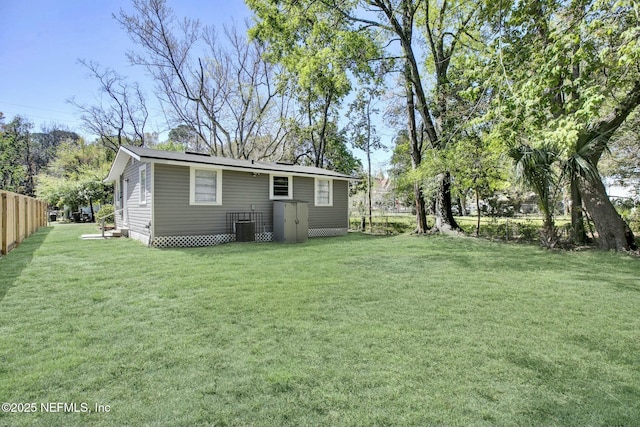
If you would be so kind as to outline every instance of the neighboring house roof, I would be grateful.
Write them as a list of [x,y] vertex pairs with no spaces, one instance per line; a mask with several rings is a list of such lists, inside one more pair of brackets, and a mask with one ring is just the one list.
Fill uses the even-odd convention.
[[105,182],[115,181],[123,172],[130,158],[145,162],[192,166],[198,164],[215,166],[225,170],[232,170],[256,173],[279,173],[306,176],[319,176],[345,180],[353,180],[357,178],[337,172],[320,168],[304,166],[236,159],[198,154],[184,153],[129,146],[121,146],[112,165]]

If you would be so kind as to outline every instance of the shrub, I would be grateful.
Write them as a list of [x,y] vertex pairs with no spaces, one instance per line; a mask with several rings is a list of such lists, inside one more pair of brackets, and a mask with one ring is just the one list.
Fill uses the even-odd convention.
[[107,223],[115,221],[114,220],[114,206],[110,204],[105,204],[107,205],[102,206],[96,215],[96,219],[100,222],[101,222],[103,218]]

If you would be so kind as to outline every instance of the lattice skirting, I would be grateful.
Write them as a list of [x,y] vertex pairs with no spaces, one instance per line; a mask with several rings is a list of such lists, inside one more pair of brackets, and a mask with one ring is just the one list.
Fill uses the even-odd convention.
[[[216,235],[205,235],[183,236],[163,236],[154,238],[151,246],[161,248],[178,247],[195,247],[212,246],[225,243],[235,242],[236,238],[235,234],[218,234]],[[273,241],[272,232],[266,232],[264,233],[256,233],[255,237],[257,242],[266,242]]]
[[[236,238],[235,234],[218,234],[216,235],[175,236],[163,236],[154,238],[151,246],[159,248],[182,247],[193,247],[212,246],[225,243],[235,242]],[[308,229],[308,235],[310,238],[317,237],[324,237],[344,235],[348,233],[348,228],[325,228],[323,229]],[[265,232],[263,233],[256,233],[256,242],[268,242],[273,241],[273,232]]]
[[320,229],[308,229],[308,238],[319,237],[328,237],[344,235],[348,234],[348,228],[324,228]]
[[259,242],[269,242],[273,241],[273,233],[271,232],[265,232],[261,233],[256,233],[256,241]]

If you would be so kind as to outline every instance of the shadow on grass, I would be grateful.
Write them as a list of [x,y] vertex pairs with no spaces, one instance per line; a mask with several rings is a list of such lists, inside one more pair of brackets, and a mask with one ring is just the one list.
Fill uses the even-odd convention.
[[26,239],[16,248],[8,254],[0,258],[0,302],[3,300],[10,288],[14,287],[17,278],[21,275],[23,271],[32,261],[34,254],[43,243],[53,227],[43,227]]

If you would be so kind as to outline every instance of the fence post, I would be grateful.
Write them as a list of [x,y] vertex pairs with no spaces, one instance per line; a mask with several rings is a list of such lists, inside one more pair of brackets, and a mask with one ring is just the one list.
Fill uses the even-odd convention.
[[0,206],[1,214],[1,234],[2,232],[1,240],[0,255],[7,255],[8,251],[8,233],[7,229],[8,225],[7,199],[7,193],[3,192],[0,194],[1,200],[1,208]]
[[20,239],[20,199],[19,195],[14,195],[14,222],[15,230],[13,246],[14,248],[18,246]]
[[25,240],[27,236],[31,234],[30,210],[31,206],[30,207],[29,199],[25,197],[24,199],[25,203],[25,214],[24,218],[25,224]]

